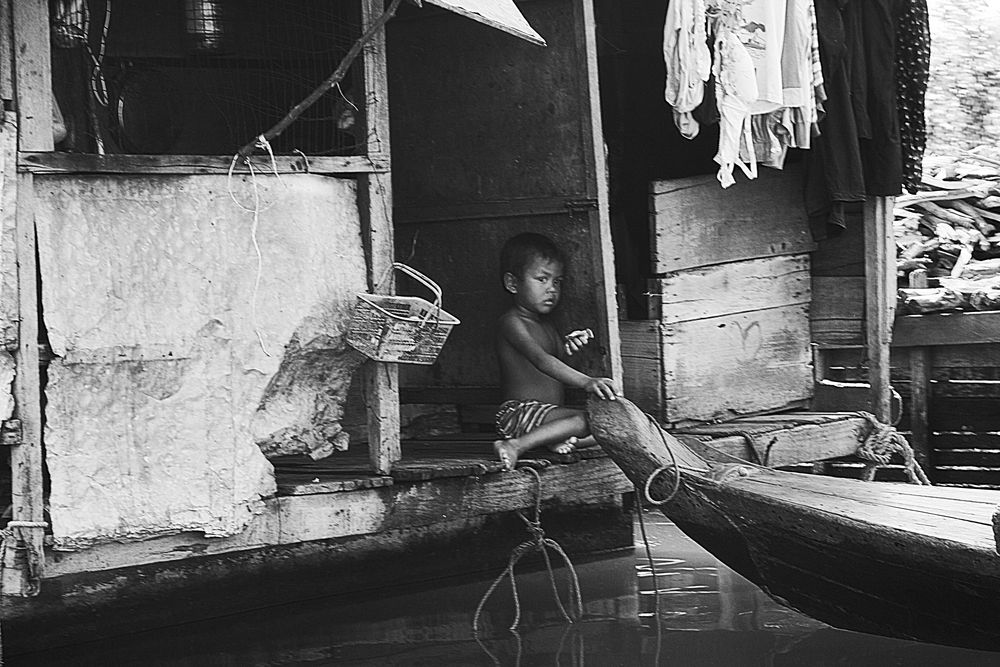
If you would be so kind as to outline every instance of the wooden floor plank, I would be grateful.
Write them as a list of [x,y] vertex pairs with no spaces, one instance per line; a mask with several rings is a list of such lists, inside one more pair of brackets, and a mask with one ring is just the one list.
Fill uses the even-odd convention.
[[995,546],[991,520],[992,508],[986,504],[982,504],[983,512],[963,511],[964,516],[940,515],[924,508],[900,507],[892,504],[895,499],[886,493],[880,500],[864,489],[870,484],[859,481],[857,486],[852,485],[850,497],[845,496],[843,484],[839,493],[823,493],[816,489],[790,484],[787,478],[768,475],[756,475],[741,480],[732,485],[754,495],[767,497],[778,504],[789,503],[842,517],[844,521],[859,521],[892,530],[903,530],[930,538],[947,540],[979,549],[993,550]]

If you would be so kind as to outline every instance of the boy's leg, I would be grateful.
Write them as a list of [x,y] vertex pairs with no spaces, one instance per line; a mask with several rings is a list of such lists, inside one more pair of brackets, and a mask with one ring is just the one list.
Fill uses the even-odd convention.
[[543,423],[529,432],[517,438],[494,441],[494,449],[507,470],[513,469],[520,455],[529,450],[544,445],[557,445],[565,443],[571,438],[582,438],[589,435],[589,426],[586,415],[583,411],[566,408],[557,408],[551,411]]

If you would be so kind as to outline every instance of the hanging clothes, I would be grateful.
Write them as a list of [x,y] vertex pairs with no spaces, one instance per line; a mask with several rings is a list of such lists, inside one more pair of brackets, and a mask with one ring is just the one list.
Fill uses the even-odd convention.
[[742,20],[736,33],[753,61],[758,93],[757,99],[751,106],[751,114],[769,113],[784,106],[782,59],[783,43],[785,32],[786,0],[750,0],[741,7]]
[[[758,98],[757,81],[752,59],[742,42],[730,27],[719,21],[716,28],[716,46],[714,53],[713,73],[716,83],[716,96],[720,114],[720,132],[719,147],[715,160],[720,166],[716,177],[724,189],[734,184],[733,170],[736,165],[749,179],[756,179],[757,171],[751,127],[751,107]],[[747,156],[741,161],[741,148]]]
[[897,27],[897,51],[896,74],[901,148],[902,152],[902,178],[904,188],[911,193],[916,192],[921,181],[923,156],[926,147],[925,100],[930,71],[931,42],[927,0],[904,0]]
[[849,203],[865,201],[866,195],[896,195],[901,190],[901,160],[898,120],[895,107],[895,21],[893,7],[898,0],[814,0],[824,83],[827,95],[824,117],[819,121],[820,133],[807,157],[805,200],[814,237],[818,240],[837,233],[846,226],[845,208]]
[[691,113],[702,103],[706,83],[710,76],[712,56],[709,50],[706,29],[706,8],[704,0],[671,0],[668,7],[664,28],[663,53],[666,72],[665,101],[673,108],[674,121],[682,136],[690,140],[696,137],[699,131],[699,123]]

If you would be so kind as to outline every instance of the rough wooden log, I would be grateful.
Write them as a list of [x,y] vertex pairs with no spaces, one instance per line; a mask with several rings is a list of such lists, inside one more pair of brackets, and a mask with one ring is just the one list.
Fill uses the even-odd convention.
[[902,314],[921,314],[958,309],[966,302],[961,294],[948,288],[926,288],[924,289],[902,289],[898,290],[899,302],[899,308]]

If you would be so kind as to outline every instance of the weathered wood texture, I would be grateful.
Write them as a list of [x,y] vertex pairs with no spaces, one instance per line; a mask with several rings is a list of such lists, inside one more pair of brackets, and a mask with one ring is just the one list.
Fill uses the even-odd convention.
[[[865,338],[863,333],[866,320],[863,312],[865,281],[863,277],[831,277],[813,276],[812,281],[813,297],[810,320],[813,341],[823,348],[863,347]],[[996,311],[935,313],[923,315],[902,315],[895,317],[892,329],[891,346],[896,347],[967,345],[1000,342],[1000,312]]]
[[[811,409],[818,412],[838,412],[873,411],[872,398],[869,384],[864,382],[840,382],[824,379],[816,382],[814,386],[814,394],[810,404]],[[896,423],[902,415],[902,401],[898,392],[894,392],[892,399],[891,423]]]
[[810,311],[811,340],[821,348],[863,347],[865,281],[862,276],[829,277],[813,275],[811,283],[812,300]]
[[13,100],[15,95],[14,74],[13,65],[14,61],[12,23],[12,0],[1,0],[0,5],[0,99],[7,100]]
[[582,154],[584,158],[587,200],[596,200],[596,207],[587,209],[591,245],[589,255],[596,281],[591,285],[597,306],[596,316],[605,325],[600,328],[607,351],[603,374],[621,382],[623,370],[620,351],[614,248],[610,223],[608,169],[602,115],[598,65],[597,28],[593,0],[573,0],[573,10],[578,66],[587,76],[581,93],[586,95],[586,104],[581,117],[584,137]]
[[656,415],[671,423],[717,419],[786,406],[810,398],[812,389],[807,308],[809,301],[808,258],[803,255],[785,255],[683,270],[650,281],[651,299],[655,302],[661,327],[630,331],[629,360],[647,358],[638,342],[637,334],[661,336],[662,404]]
[[808,309],[810,294],[808,251],[813,248],[801,196],[801,174],[794,167],[787,172],[762,171],[759,180],[722,190],[713,176],[653,182],[650,203],[654,279],[650,280],[650,316],[662,323],[662,407],[655,413],[669,423],[720,419],[788,406],[811,396],[812,380]]
[[[904,410],[898,426],[915,448],[922,444],[921,438],[925,437],[926,461],[920,460],[933,481],[940,484],[967,484],[1000,486],[1000,468],[996,464],[995,452],[1000,449],[995,434],[1000,428],[996,407],[1000,395],[1000,344],[980,344],[976,345],[893,348],[891,379],[894,387],[903,396]],[[830,364],[828,375],[841,380],[863,379],[867,373],[861,349],[826,351]],[[932,352],[927,361],[925,374],[914,373],[913,358],[926,353],[929,348]],[[925,405],[921,410],[918,399],[921,385],[925,387]],[[951,453],[955,449],[963,451],[958,459]]]
[[[371,470],[378,474],[387,474],[401,457],[398,368],[397,364],[380,363],[368,361],[362,369]],[[393,198],[392,181],[389,175],[372,173],[359,178],[359,207],[361,211],[363,240],[366,255],[368,288],[373,292],[394,293],[395,289],[391,268],[394,259]],[[366,96],[367,154],[388,161],[391,154],[389,126],[388,88],[386,70],[386,35],[383,27],[365,46],[363,56]],[[362,21],[366,30],[378,20],[384,9],[384,3],[379,0],[365,0],[362,4]]]
[[[39,295],[35,217],[35,190],[33,177],[28,173],[17,176],[16,246],[17,280],[20,310],[14,393],[21,430],[20,444],[11,449],[12,493],[12,520],[38,524],[34,527],[22,528],[16,532],[39,566],[34,575],[44,576],[44,556],[43,552],[45,499],[43,493],[42,415],[40,379],[38,361],[39,311]],[[4,572],[3,594],[22,594],[37,593],[29,577],[29,567],[22,561],[14,567],[13,577]],[[20,574],[16,587],[12,579]]]
[[[533,507],[537,492],[534,475],[523,472],[488,474],[476,477],[462,476],[439,479],[433,482],[397,483],[343,493],[278,496],[267,500],[262,512],[244,532],[227,538],[205,538],[191,532],[156,538],[137,543],[98,545],[80,552],[49,554],[47,577],[178,560],[195,556],[231,553],[252,549],[418,528],[455,520],[470,521],[478,517]],[[564,507],[613,502],[632,488],[615,465],[606,459],[581,460],[573,465],[551,465],[542,470],[541,498],[547,505],[557,503]]]
[[[101,155],[58,152],[54,153],[22,152],[19,156],[18,169],[41,174],[76,173],[165,174],[227,174],[231,167],[232,158],[227,157],[191,155]],[[346,174],[385,172],[389,170],[388,158],[377,154],[365,156],[257,156],[251,158],[258,173],[285,173]],[[245,166],[239,166],[236,172],[246,172]]]
[[679,437],[693,436],[699,439],[711,438],[710,446],[740,459],[757,462],[768,467],[779,467],[853,455],[870,429],[863,418],[847,413],[810,413],[794,412],[790,413],[737,419],[729,422],[682,428],[672,432]]
[[619,322],[623,368],[623,390],[625,395],[644,411],[658,416],[663,410],[663,376],[661,324],[656,320],[624,320]]
[[787,171],[761,170],[757,181],[743,182],[723,191],[714,175],[652,182],[650,190],[650,214],[655,223],[651,229],[652,273],[661,274],[705,265],[786,254],[800,254],[814,249],[803,204],[801,172],[791,166]]
[[865,299],[866,342],[870,367],[869,379],[873,396],[873,412],[880,421],[887,423],[890,419],[891,388],[890,383],[890,346],[892,342],[896,300],[895,245],[893,239],[893,197],[868,197],[864,210],[866,261],[865,278],[866,282]]
[[692,268],[649,280],[651,318],[666,324],[716,317],[728,314],[786,306],[808,304],[810,300],[809,259],[807,255],[786,255]]
[[579,0],[536,0],[520,7],[526,19],[548,40],[548,48],[531,44],[456,15],[401,7],[399,14],[388,26],[389,88],[392,95],[393,168],[397,175],[397,205],[405,208],[555,197],[563,199],[586,199],[589,193],[583,175],[596,164],[587,154],[594,152],[587,67],[582,66],[575,4]]
[[13,23],[17,104],[19,116],[19,150],[24,151],[53,151],[53,103],[51,79],[51,58],[49,42],[48,0],[19,0],[14,2],[12,15]]
[[807,305],[780,307],[668,325],[663,329],[664,401],[663,418],[672,423],[718,419],[788,406],[811,395],[813,382],[809,367]]
[[[363,397],[365,405],[371,468],[377,474],[387,474],[400,457],[399,378],[398,364],[382,363],[368,360],[362,368]],[[391,178],[386,174],[369,174],[359,178],[359,210],[361,214],[363,242],[366,258],[367,284],[370,292],[395,293],[395,285],[391,271],[394,255],[393,243],[394,235],[391,213],[392,199]],[[388,151],[387,141],[383,148]]]
[[[662,507],[664,513],[721,560],[788,603],[818,619],[848,629],[988,649],[1000,647],[1000,609],[993,602],[1000,583],[1000,571],[991,519],[1000,498],[1000,492],[864,482],[769,470],[748,464],[736,465],[712,461],[708,472],[694,464],[678,466],[682,481],[675,498]],[[643,485],[659,462],[672,457],[664,450],[684,446],[649,431],[645,418],[623,401],[589,404],[590,417],[599,442],[635,484]],[[669,475],[661,475],[651,484],[658,493],[670,492]],[[687,455],[676,450],[675,459],[687,461]]]

